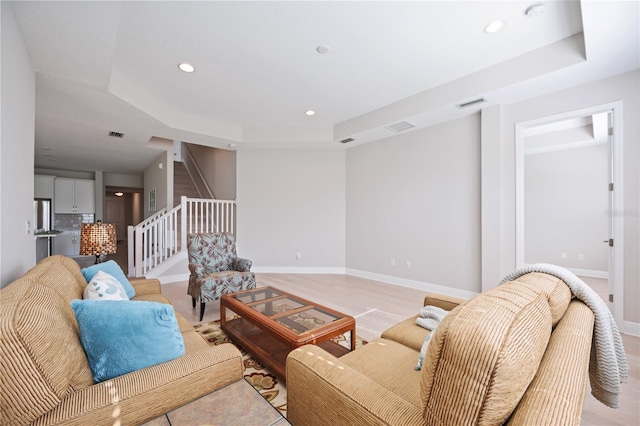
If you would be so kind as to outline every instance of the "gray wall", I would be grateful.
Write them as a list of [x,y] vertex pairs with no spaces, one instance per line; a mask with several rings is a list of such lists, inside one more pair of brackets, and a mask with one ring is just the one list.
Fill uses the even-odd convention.
[[[347,201],[346,240],[348,268],[475,292],[480,290],[480,116],[476,114],[464,118],[352,148],[347,150]],[[412,267],[405,267],[408,260]],[[390,263],[395,258],[395,267]]]
[[[35,75],[30,58],[8,2],[0,2],[1,26],[1,91],[0,172],[0,231],[1,236],[0,251],[0,286],[3,287],[19,277],[35,264],[35,243],[33,237],[34,154],[35,90]],[[28,220],[31,225],[31,232],[26,231]]]
[[189,148],[193,155],[194,159],[216,199],[225,200],[234,200],[236,197],[236,152],[193,144],[189,144]]
[[[303,268],[307,271],[314,268],[345,268],[345,152],[339,149],[323,150],[282,150],[242,150],[237,152],[237,226],[239,255],[252,259],[256,271],[278,268]],[[297,260],[296,255],[299,251],[301,258]]]
[[[170,210],[174,207],[168,203],[168,188],[174,186],[168,184],[168,172],[172,175],[173,165],[171,157],[171,163],[167,164],[167,152],[163,152],[144,170],[144,201],[143,210],[145,219],[164,208]],[[149,193],[151,189],[156,189],[156,211],[149,211]],[[171,192],[171,199],[174,197]],[[160,164],[162,164],[162,168],[159,168]]]
[[[601,144],[572,149],[529,155],[525,156],[524,176],[525,232],[525,263],[531,264],[540,262],[556,264],[564,267],[602,272],[608,272],[608,246],[601,241],[609,238],[607,171],[608,148],[606,144]],[[583,254],[583,259],[579,260],[579,254]],[[565,253],[566,257],[562,258],[561,253]]]
[[640,220],[638,213],[640,209],[640,142],[640,76],[640,69],[632,72],[601,80],[509,105],[503,107],[502,133],[497,141],[483,140],[483,144],[499,143],[502,163],[500,186],[486,189],[500,192],[501,204],[501,211],[496,213],[502,217],[500,228],[489,230],[501,238],[501,268],[503,273],[512,270],[515,266],[515,143],[514,127],[517,123],[622,100],[623,106],[624,198],[624,211],[615,213],[624,218],[624,281],[625,285],[624,302],[624,321],[640,323],[640,310],[637,309],[640,298]]

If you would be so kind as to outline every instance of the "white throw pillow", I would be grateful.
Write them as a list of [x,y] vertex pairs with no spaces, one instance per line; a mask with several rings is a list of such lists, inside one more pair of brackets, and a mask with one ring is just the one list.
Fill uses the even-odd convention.
[[93,277],[85,289],[83,295],[83,299],[102,300],[129,300],[129,299],[123,286],[115,277],[103,271],[98,271]]

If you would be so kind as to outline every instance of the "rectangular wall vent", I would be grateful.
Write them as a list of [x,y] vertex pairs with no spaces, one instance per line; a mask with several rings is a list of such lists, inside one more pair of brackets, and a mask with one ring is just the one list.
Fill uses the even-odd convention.
[[460,109],[464,108],[481,103],[488,101],[483,97],[477,99],[466,102],[459,104],[456,105],[456,107]]
[[124,134],[119,132],[110,131],[109,134],[110,137],[114,137],[123,138]]
[[347,138],[340,141],[340,142],[344,144],[354,141],[356,139],[351,138]]
[[405,121],[403,121],[384,127],[396,133],[415,127],[415,125]]

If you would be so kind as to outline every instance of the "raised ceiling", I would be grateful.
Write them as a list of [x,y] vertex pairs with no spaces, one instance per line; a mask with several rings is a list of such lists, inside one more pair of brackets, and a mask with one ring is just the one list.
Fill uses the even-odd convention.
[[[528,18],[524,12],[536,1],[486,1],[270,2],[219,1],[71,2],[12,2],[12,8],[36,70],[36,167],[119,173],[140,173],[160,152],[147,146],[152,137],[237,149],[284,147],[342,148],[341,139],[354,138],[351,146],[394,135],[385,127],[406,119],[418,128],[477,111],[482,105],[459,110],[455,104],[485,96],[486,104],[507,103],[639,68],[638,2],[544,1],[544,14]],[[496,35],[483,32],[486,25],[497,19],[507,20],[507,27]],[[197,69],[192,75],[181,72],[176,65],[187,61]],[[108,137],[109,130],[125,133],[122,139]],[[329,51],[321,55],[316,49],[323,44]],[[314,116],[306,116],[307,109],[316,111]]]

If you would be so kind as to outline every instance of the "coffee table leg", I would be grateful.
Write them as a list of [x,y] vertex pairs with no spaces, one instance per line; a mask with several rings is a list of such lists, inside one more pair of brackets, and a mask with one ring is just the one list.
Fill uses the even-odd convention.
[[226,324],[226,308],[221,302],[220,304],[220,320],[221,326]]
[[356,348],[356,341],[355,328],[351,330],[351,351],[354,351]]

